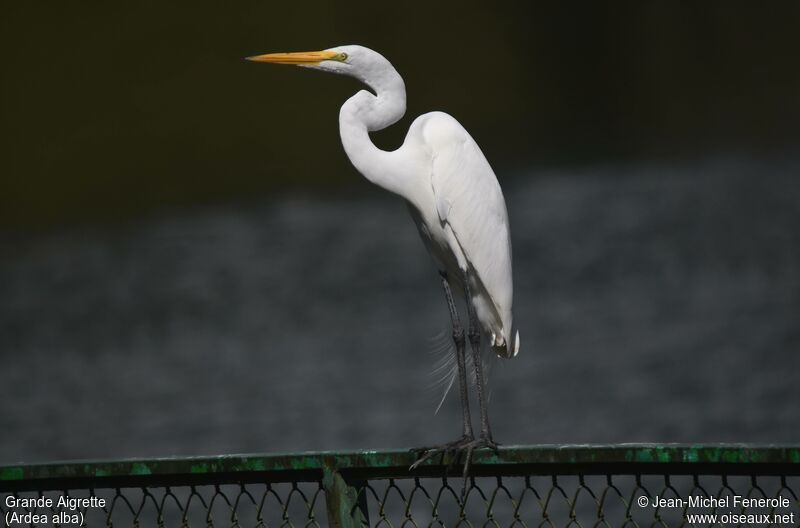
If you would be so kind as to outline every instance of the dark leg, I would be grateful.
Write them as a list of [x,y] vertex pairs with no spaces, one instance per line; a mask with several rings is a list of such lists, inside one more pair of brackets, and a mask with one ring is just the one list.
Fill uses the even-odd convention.
[[467,306],[469,322],[468,334],[473,354],[473,364],[475,371],[476,384],[480,414],[481,428],[481,432],[480,436],[483,446],[496,449],[496,445],[492,438],[488,415],[488,408],[486,399],[485,380],[483,372],[480,347],[481,331],[479,327],[474,307],[471,301],[471,294],[467,276],[465,278],[465,292],[467,300]]
[[440,446],[421,449],[426,453],[410,467],[413,469],[436,454],[451,451],[459,451],[475,442],[471,421],[467,383],[465,349],[465,335],[459,319],[458,314],[449,284],[445,272],[440,272],[442,283],[450,314],[454,341],[459,381],[459,385],[462,407],[462,436],[459,440]]
[[488,408],[486,400],[485,382],[483,372],[480,346],[481,332],[472,302],[468,279],[465,275],[464,280],[465,296],[467,300],[467,307],[469,322],[468,335],[473,355],[473,366],[475,370],[475,378],[480,412],[481,428],[480,438],[469,443],[466,447],[464,474],[465,481],[464,488],[466,490],[466,481],[473,450],[481,448],[490,448],[497,451],[497,444],[493,441],[488,416]]
[[442,282],[450,313],[453,330],[453,338],[456,348],[456,353],[462,410],[462,438],[471,440],[474,439],[470,414],[467,381],[465,352],[465,339],[464,332],[459,320],[457,311],[446,276],[443,272],[442,277]]

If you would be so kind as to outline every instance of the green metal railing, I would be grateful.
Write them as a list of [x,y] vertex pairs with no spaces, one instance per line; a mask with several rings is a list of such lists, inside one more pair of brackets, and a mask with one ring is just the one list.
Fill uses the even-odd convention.
[[[220,526],[243,527],[292,526],[702,526],[800,526],[800,446],[752,446],[617,445],[611,446],[559,446],[503,447],[497,452],[476,451],[467,480],[462,479],[460,461],[437,456],[412,472],[408,469],[417,456],[409,451],[375,451],[226,456],[0,466],[0,513],[8,526],[150,526]],[[715,520],[691,518],[700,515],[717,515]],[[768,500],[743,504],[745,498]]]

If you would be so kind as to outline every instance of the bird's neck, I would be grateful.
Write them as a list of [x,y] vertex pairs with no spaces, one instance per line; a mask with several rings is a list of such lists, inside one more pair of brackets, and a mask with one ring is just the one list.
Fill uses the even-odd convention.
[[347,100],[341,108],[339,119],[341,139],[346,153],[352,163],[361,174],[373,183],[390,191],[404,196],[402,176],[393,172],[392,153],[379,149],[371,140],[369,132],[383,129],[395,123],[404,115],[406,107],[406,98],[404,82],[398,73],[393,68],[389,71],[384,71],[378,78],[359,78],[374,90],[375,95],[363,89]]

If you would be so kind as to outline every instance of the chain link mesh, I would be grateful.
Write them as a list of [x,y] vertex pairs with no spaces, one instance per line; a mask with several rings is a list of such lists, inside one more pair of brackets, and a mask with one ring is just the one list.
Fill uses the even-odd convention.
[[[236,484],[201,486],[186,486],[72,490],[53,492],[31,492],[10,494],[16,498],[49,497],[53,503],[52,507],[8,508],[6,502],[7,494],[0,494],[3,501],[0,507],[4,519],[13,510],[19,513],[45,514],[50,523],[19,523],[18,526],[77,526],[79,523],[55,523],[51,520],[62,512],[73,514],[80,512],[85,520],[85,526],[132,527],[214,527],[246,528],[251,527],[327,527],[323,490],[320,483],[292,482],[294,483]],[[106,501],[104,507],[87,507],[72,509],[57,506],[59,498],[67,496],[73,498],[101,498]]]
[[[470,478],[464,490],[462,479],[392,479],[368,482],[365,490],[373,527],[577,527],[581,526],[604,527],[652,526],[665,527],[700,526],[800,526],[800,504],[795,490],[800,484],[800,477],[707,475],[695,476],[648,475],[644,476],[622,475],[554,475],[541,477],[490,477]],[[656,498],[687,500],[691,497],[727,497],[731,507],[653,507]],[[786,497],[789,507],[732,507],[733,497],[738,496],[747,498],[760,497],[769,498]],[[725,513],[749,516],[753,522],[723,522]],[[700,515],[717,515],[716,524],[707,517],[703,519]],[[647,498],[647,506],[640,506],[641,497]],[[763,515],[770,515],[769,522],[762,523]],[[780,515],[780,522],[774,522],[775,514]]]
[[[376,478],[360,485],[358,504],[366,508],[371,527],[582,527],[782,526],[800,526],[800,505],[796,490],[800,488],[800,476],[659,475],[609,475],[575,475],[470,477],[466,483],[459,477],[428,477]],[[62,512],[82,514],[85,526],[132,527],[328,527],[325,492],[320,482],[248,483],[193,486],[149,487],[0,493],[0,512],[6,520],[9,513],[45,515],[49,522],[20,522],[16,526],[78,526],[67,518],[62,522],[52,522],[53,516]],[[662,500],[716,497],[728,497],[729,506],[690,507],[654,507],[656,496]],[[786,498],[789,507],[746,507],[732,504],[734,495],[746,498]],[[70,509],[58,506],[58,498],[67,496],[73,498],[104,498],[105,506]],[[7,496],[13,499],[49,497],[54,504],[50,507],[8,507]],[[717,515],[716,523],[709,518],[692,520],[689,515]],[[754,516],[732,518],[730,514]]]

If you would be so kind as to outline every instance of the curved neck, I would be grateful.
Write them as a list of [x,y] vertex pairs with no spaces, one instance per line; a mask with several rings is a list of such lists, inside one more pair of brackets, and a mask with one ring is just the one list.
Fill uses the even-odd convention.
[[404,82],[395,69],[390,66],[371,78],[357,76],[374,90],[375,95],[363,89],[347,100],[341,108],[339,117],[340,135],[347,156],[359,172],[371,182],[392,192],[403,195],[403,182],[391,169],[392,165],[391,161],[392,153],[379,149],[371,140],[369,132],[383,129],[398,121],[405,114],[406,98]]

